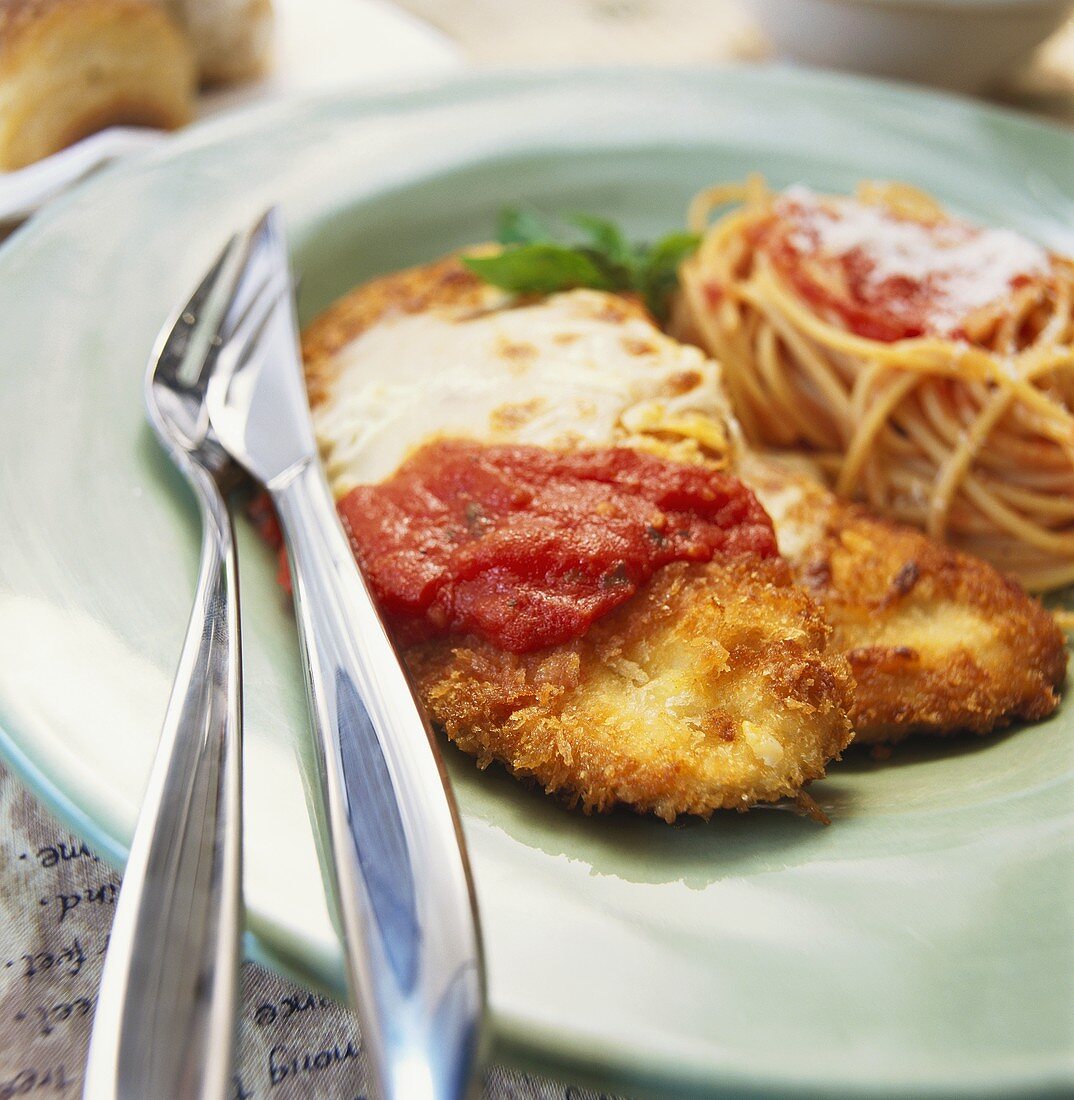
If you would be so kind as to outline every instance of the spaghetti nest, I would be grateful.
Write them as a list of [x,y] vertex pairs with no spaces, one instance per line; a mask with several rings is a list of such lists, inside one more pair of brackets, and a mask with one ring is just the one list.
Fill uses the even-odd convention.
[[681,289],[670,324],[675,334],[700,344],[724,365],[726,382],[746,435],[754,444],[806,453],[829,476],[837,492],[983,557],[1038,592],[1074,581],[1074,261],[1048,253],[1008,230],[983,230],[950,216],[933,199],[903,184],[862,184],[854,199],[815,195],[799,187],[775,193],[756,177],[745,183],[711,188],[697,195],[690,210],[691,227],[704,234],[700,248],[680,269]]

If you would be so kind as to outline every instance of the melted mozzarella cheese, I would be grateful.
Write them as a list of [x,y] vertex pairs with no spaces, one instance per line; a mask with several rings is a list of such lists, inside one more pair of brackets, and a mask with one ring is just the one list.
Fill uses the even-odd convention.
[[633,445],[682,457],[725,460],[736,436],[716,365],[699,350],[666,337],[649,322],[613,296],[578,289],[539,302],[465,315],[439,310],[385,317],[337,352],[326,399],[314,411],[315,427],[331,485],[338,499],[356,484],[378,482],[391,475],[412,451],[435,438],[468,438],[491,444],[517,443],[554,447]]

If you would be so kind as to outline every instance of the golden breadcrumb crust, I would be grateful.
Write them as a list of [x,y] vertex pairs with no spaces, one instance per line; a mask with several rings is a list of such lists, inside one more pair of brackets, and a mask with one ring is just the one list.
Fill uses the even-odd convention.
[[605,811],[621,803],[671,821],[682,812],[708,817],[715,808],[745,809],[753,803],[795,796],[807,782],[823,776],[826,763],[844,748],[852,736],[846,713],[851,684],[843,661],[827,652],[828,627],[808,596],[794,585],[785,562],[746,560],[697,564],[676,563],[660,570],[642,592],[598,622],[578,641],[529,654],[511,654],[476,638],[444,639],[410,648],[404,655],[434,722],[482,767],[495,760],[588,810]]
[[827,489],[773,461],[747,455],[738,472],[756,492],[774,520],[781,550],[792,566],[797,581],[821,603],[834,630],[833,645],[847,657],[856,683],[851,714],[858,742],[891,742],[913,734],[988,733],[1018,720],[1038,720],[1054,712],[1067,665],[1066,642],[1053,617],[1017,584],[983,561],[940,544],[913,529],[871,516],[861,507],[838,500]]
[[[826,649],[829,630],[808,596],[794,586],[785,562],[752,560],[665,568],[639,593],[576,642],[524,655],[511,654],[474,638],[442,640],[409,649],[404,656],[433,719],[461,749],[476,756],[482,767],[494,760],[588,810],[606,810],[621,803],[672,821],[680,812],[708,816],[713,810],[796,796],[850,740],[846,662]],[[326,402],[338,365],[336,353],[371,325],[391,314],[445,309],[460,317],[513,305],[516,301],[480,282],[451,259],[375,280],[341,299],[313,322],[302,339],[311,402]],[[606,313],[612,324],[646,314],[636,302],[608,295]]]

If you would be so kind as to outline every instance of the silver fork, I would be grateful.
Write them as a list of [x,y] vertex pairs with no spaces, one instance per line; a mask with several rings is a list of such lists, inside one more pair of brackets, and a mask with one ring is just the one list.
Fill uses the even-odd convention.
[[205,400],[207,382],[220,344],[219,328],[238,273],[233,238],[171,327],[165,329],[147,374],[145,392],[149,420],[164,447],[195,493],[203,525],[200,576],[177,674],[125,872],[105,964],[92,1033],[84,1096],[90,1100],[186,1100],[217,1100],[226,1096],[231,1080],[241,929],[241,677],[236,556],[225,491],[238,472],[210,430]]

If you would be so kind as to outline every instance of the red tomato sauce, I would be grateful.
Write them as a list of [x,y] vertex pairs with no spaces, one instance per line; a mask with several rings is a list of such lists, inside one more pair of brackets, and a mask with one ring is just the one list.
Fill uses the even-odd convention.
[[525,652],[578,638],[599,618],[625,602],[659,567],[674,561],[707,561],[718,555],[776,556],[777,548],[771,522],[752,492],[736,478],[697,466],[674,463],[624,448],[567,453],[526,446],[488,446],[462,441],[440,441],[423,447],[383,484],[357,487],[337,504],[362,569],[399,641],[409,643],[447,634],[475,634],[508,651]]
[[769,242],[768,251],[776,269],[795,291],[818,315],[838,317],[846,330],[864,338],[882,342],[889,342],[923,336],[929,331],[928,319],[931,311],[927,285],[906,278],[888,279],[874,285],[868,278],[872,265],[859,249],[838,257],[809,256],[790,244],[785,234]]
[[963,323],[977,309],[1023,285],[1042,268],[1033,245],[1007,231],[986,230],[952,218],[921,222],[848,200],[825,205],[782,197],[774,215],[755,229],[754,244],[770,258],[773,268],[817,315],[838,321],[847,331],[883,343],[929,335],[965,338]]

